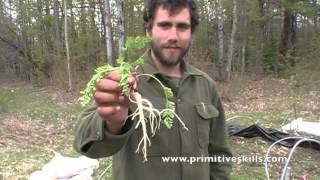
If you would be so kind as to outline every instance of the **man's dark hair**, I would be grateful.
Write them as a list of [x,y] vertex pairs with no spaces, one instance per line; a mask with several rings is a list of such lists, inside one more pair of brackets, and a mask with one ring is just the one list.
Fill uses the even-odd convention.
[[173,14],[178,12],[183,8],[188,8],[190,13],[191,19],[191,32],[195,32],[194,31],[196,27],[199,23],[199,17],[196,4],[194,0],[146,0],[145,3],[145,7],[143,16],[144,22],[144,30],[150,30],[152,27],[155,16],[155,13],[160,6],[163,6],[164,8],[169,10],[170,14]]

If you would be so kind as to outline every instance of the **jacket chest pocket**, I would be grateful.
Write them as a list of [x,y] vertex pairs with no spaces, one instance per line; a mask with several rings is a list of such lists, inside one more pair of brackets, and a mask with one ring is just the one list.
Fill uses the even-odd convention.
[[195,105],[195,109],[197,113],[197,117],[198,117],[196,121],[197,125],[198,138],[199,146],[202,148],[204,148],[208,146],[209,145],[210,135],[210,130],[212,121],[219,115],[219,111],[216,108],[216,107],[211,104],[207,103],[200,103],[202,104],[197,104]]

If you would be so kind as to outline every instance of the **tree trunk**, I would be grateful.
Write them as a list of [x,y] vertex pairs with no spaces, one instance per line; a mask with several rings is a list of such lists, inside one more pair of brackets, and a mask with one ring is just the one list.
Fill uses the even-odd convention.
[[[291,12],[287,7],[284,12],[283,25],[281,37],[280,50],[281,55],[282,53],[283,58],[281,58],[281,62],[280,63],[285,66],[287,65],[287,61],[285,57],[288,55],[292,56],[293,54],[294,56],[294,48],[296,33],[296,16],[294,12]],[[291,66],[294,66],[295,63],[293,58],[291,58],[289,59]],[[289,1],[292,3],[294,3],[294,0]],[[290,50],[290,52],[287,51]]]
[[[316,11],[315,15],[314,13],[314,19],[313,17],[314,23],[314,27],[316,31],[314,32],[317,32],[318,26],[318,19],[319,11]],[[317,7],[318,6],[317,1],[318,0],[313,0],[312,3],[313,7]]]
[[[281,60],[280,64],[284,66],[288,65],[287,64],[287,61],[285,57],[290,53],[290,56],[294,55],[294,47],[296,34],[295,30],[296,24],[296,14],[287,8],[285,8],[284,15],[282,33],[281,35],[280,52],[284,58],[281,58]],[[293,66],[295,63],[293,58],[290,59],[290,64]],[[290,0],[290,3],[294,3],[296,1],[294,0]],[[288,50],[291,50],[291,52],[288,52]]]
[[54,15],[54,26],[55,40],[59,42],[60,40],[60,36],[59,21],[59,4],[58,0],[55,0],[54,3],[54,8],[53,6],[54,13],[53,11]]
[[[10,21],[14,20],[13,19],[12,15],[12,11],[11,8],[8,8],[8,12]],[[12,0],[8,0],[8,6],[11,7],[12,7]]]
[[[266,37],[267,26],[267,22],[264,20],[257,22],[256,44],[256,54],[254,59],[253,57],[252,68],[253,69],[261,73],[263,72],[263,67],[262,63],[263,61],[265,48],[268,41]],[[259,17],[263,18],[266,16],[266,12],[268,8],[269,7],[266,7],[267,2],[264,0],[259,0],[258,3],[258,7]]]
[[80,34],[83,36],[88,37],[87,30],[88,23],[87,22],[87,14],[85,5],[85,1],[84,0],[80,0]]
[[118,36],[119,34],[118,40],[118,44],[119,50],[118,48],[119,56],[124,56],[123,49],[123,48],[125,44],[125,40],[124,23],[124,13],[123,15],[124,1],[122,0],[116,0],[118,12],[119,13],[118,22],[118,33],[119,31]]
[[224,23],[223,11],[222,4],[222,0],[218,0],[216,4],[217,13],[218,29],[218,41],[219,45],[218,56],[218,60],[217,64],[219,72],[219,76],[221,79],[225,79],[224,72],[224,67],[223,69],[224,63],[224,34],[223,30],[224,26],[223,27]]
[[227,62],[226,68],[227,76],[227,80],[230,81],[231,77],[231,68],[233,60],[233,55],[235,43],[235,37],[237,29],[237,6],[238,0],[233,0],[233,19],[232,30],[230,38],[229,50]]
[[54,39],[55,48],[57,59],[60,59],[61,52],[60,45],[60,33],[59,18],[60,20],[59,13],[59,4],[58,0],[54,0],[54,8],[53,6],[54,13],[53,11],[54,15],[54,37],[55,41]]
[[2,18],[3,17],[5,13],[4,12],[4,4],[2,0],[0,2],[0,17]]
[[70,36],[69,40],[70,39],[74,40],[78,39],[80,30],[76,28],[78,27],[77,26],[76,22],[77,23],[76,17],[77,15],[75,11],[74,13],[74,9],[73,6],[72,1],[68,1],[66,2],[67,6],[70,5],[70,8],[68,9],[70,12],[70,16],[68,20],[68,33]]
[[110,9],[110,7],[109,0],[104,0],[104,4],[105,22],[105,27],[106,31],[105,36],[106,43],[107,61],[110,65],[114,66],[115,64],[115,62],[113,58],[113,51],[112,34],[111,16]]
[[47,28],[47,24],[45,23],[43,19],[44,15],[48,15],[48,11],[46,11],[46,14],[43,14],[43,9],[45,4],[41,0],[37,0],[37,8],[38,12],[37,19],[38,29],[39,27],[40,32],[47,32],[47,33],[39,33],[36,35],[38,40],[39,45],[40,43],[39,51],[40,53],[38,54],[36,59],[40,62],[40,67],[44,73],[45,77],[50,80],[51,75],[50,74],[50,68],[51,68],[49,64],[50,64],[51,59],[49,56],[49,52],[51,48],[50,46],[51,44],[50,37],[48,34]]
[[16,13],[17,13],[17,25],[20,26],[20,33],[21,43],[23,47],[25,55],[26,56],[24,56],[27,61],[31,62],[32,66],[32,67],[25,71],[27,72],[22,72],[22,73],[18,71],[17,75],[26,79],[30,81],[37,81],[38,79],[38,70],[41,71],[41,69],[39,66],[38,62],[33,59],[33,55],[31,51],[31,48],[34,42],[32,41],[33,39],[29,34],[29,29],[31,24],[31,18],[28,14],[26,6],[24,4],[26,3],[22,0],[19,0],[18,3],[17,9],[18,9]]
[[246,68],[246,53],[248,38],[248,18],[246,17],[246,13],[248,10],[247,6],[245,4],[241,9],[241,15],[243,19],[243,27],[241,28],[242,30],[242,40],[241,57],[241,76],[243,76],[245,72]]
[[74,90],[73,84],[73,80],[71,71],[71,67],[69,51],[68,33],[68,29],[67,12],[67,4],[66,2],[67,0],[62,1],[64,2],[64,30],[65,40],[66,56],[67,71],[68,75],[68,92],[73,92]]
[[105,40],[106,35],[104,34],[106,34],[106,30],[105,17],[104,8],[104,4],[103,0],[99,0],[99,5],[101,16],[101,33],[102,41],[105,42],[106,42],[106,38]]
[[[95,63],[93,64],[96,65],[100,62],[98,62],[98,57],[97,53],[94,53],[94,50],[99,49],[99,48],[101,45],[101,41],[99,41],[99,32],[97,24],[99,24],[100,19],[97,18],[96,10],[99,2],[96,2],[96,0],[90,0],[88,1],[90,9],[89,10],[88,14],[90,23],[90,28],[88,28],[89,32],[87,36],[88,38],[88,58]],[[89,60],[88,62],[90,62]]]

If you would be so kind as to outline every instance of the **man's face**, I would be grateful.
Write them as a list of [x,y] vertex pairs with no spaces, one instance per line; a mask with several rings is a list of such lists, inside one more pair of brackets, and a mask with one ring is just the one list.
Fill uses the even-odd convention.
[[149,31],[149,35],[151,35],[153,39],[151,45],[151,49],[155,57],[162,65],[167,66],[174,66],[178,64],[186,54],[190,46],[191,36],[191,19],[189,10],[187,8],[183,8],[172,15],[168,10],[163,8],[161,5],[156,11],[154,21],[150,30]]

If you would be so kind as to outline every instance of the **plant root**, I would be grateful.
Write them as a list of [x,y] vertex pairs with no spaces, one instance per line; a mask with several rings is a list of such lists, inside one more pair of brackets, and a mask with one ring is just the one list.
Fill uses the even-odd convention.
[[[152,103],[148,100],[141,97],[141,96],[138,92],[135,92],[131,93],[132,98],[129,100],[137,105],[137,109],[131,115],[132,119],[134,119],[138,117],[137,123],[135,127],[137,129],[141,124],[142,132],[142,137],[138,145],[136,152],[142,151],[144,158],[144,162],[147,161],[147,146],[150,146],[151,144],[150,138],[149,138],[147,130],[147,123],[151,124],[150,125],[151,136],[155,135],[156,130],[160,128],[160,124],[161,116],[160,111],[153,107]],[[148,117],[145,116],[144,111],[149,113]]]
[[[155,108],[154,107],[150,101],[144,98],[143,99],[139,92],[132,92],[129,98],[129,100],[137,105],[137,109],[129,116],[133,119],[137,118],[137,123],[135,127],[136,129],[140,126],[141,126],[142,132],[142,137],[140,141],[136,150],[137,154],[140,150],[143,154],[143,158],[144,158],[143,162],[147,162],[147,147],[151,145],[151,141],[149,136],[148,135],[147,124],[149,123],[151,135],[151,137],[155,135],[156,131],[160,129],[162,117],[162,114],[166,111],[170,111],[177,119],[181,124],[184,129],[188,130],[188,129],[185,124],[173,110],[165,109],[161,111]],[[144,112],[149,113],[147,117]]]

